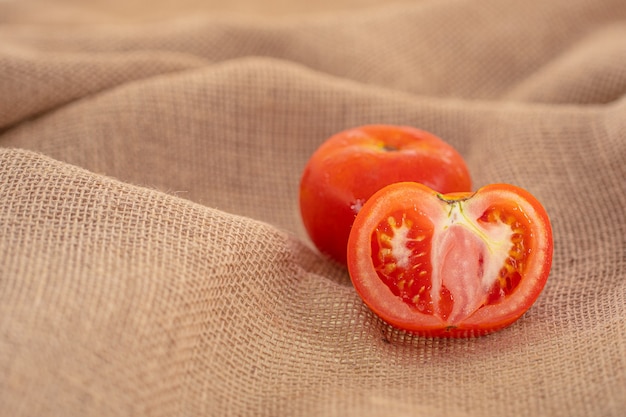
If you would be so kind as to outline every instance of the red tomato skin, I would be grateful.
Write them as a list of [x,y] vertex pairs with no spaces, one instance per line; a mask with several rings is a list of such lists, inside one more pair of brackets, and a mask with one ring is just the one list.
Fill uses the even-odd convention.
[[[406,182],[393,184],[378,191],[368,200],[355,220],[348,244],[347,261],[350,276],[356,290],[366,305],[384,321],[396,328],[425,337],[463,338],[487,335],[509,326],[517,320],[529,309],[539,296],[547,281],[551,266],[553,250],[552,230],[547,212],[536,198],[524,189],[508,184],[494,184],[483,187],[474,193],[460,193],[444,195],[420,184]],[[516,199],[510,205],[521,204],[527,208],[525,216],[531,211],[529,238],[532,244],[528,261],[532,263],[527,269],[518,287],[507,299],[498,304],[481,307],[462,322],[448,327],[435,317],[423,314],[408,306],[388,289],[378,276],[374,269],[370,244],[372,233],[371,226],[391,211],[418,204],[418,210],[429,211],[436,204],[438,199],[462,200],[476,198],[488,199],[497,197],[503,195]],[[506,202],[500,201],[499,205],[506,207]]]
[[360,208],[372,194],[389,184],[406,181],[420,182],[442,193],[471,191],[471,181],[469,171],[463,157],[450,145],[431,133],[408,126],[378,125],[367,125],[339,132],[328,139],[314,152],[304,169],[300,184],[299,205],[304,226],[310,238],[319,251],[345,266],[347,243],[353,221]]

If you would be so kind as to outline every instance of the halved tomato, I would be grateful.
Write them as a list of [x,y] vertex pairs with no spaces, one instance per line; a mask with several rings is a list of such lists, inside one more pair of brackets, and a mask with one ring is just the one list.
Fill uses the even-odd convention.
[[546,211],[536,198],[521,188],[506,184],[488,185],[475,192],[441,194],[420,183],[404,182],[390,185],[375,193],[364,205],[356,217],[348,240],[347,259],[349,273],[355,288],[369,308],[392,326],[426,336],[463,337],[483,335],[504,328],[518,319],[535,301],[544,287],[550,271],[553,247],[551,226]]

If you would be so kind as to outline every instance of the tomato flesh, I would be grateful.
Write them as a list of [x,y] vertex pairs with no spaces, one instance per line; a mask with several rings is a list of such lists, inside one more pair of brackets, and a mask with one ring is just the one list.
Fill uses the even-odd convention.
[[509,325],[525,312],[536,299],[544,285],[549,271],[552,253],[551,229],[545,211],[534,197],[521,189],[508,185],[497,185],[484,188],[475,193],[440,194],[420,184],[403,183],[392,185],[376,193],[357,216],[348,245],[348,267],[355,287],[366,303],[384,319],[397,327],[427,335],[456,336],[485,334]]
[[372,258],[375,270],[382,281],[389,287],[392,292],[406,303],[423,313],[430,314],[435,313],[432,304],[430,278],[432,274],[431,264],[426,259],[430,253],[430,248],[433,232],[433,225],[426,219],[407,218],[406,213],[396,212],[381,222],[372,234],[371,244]]

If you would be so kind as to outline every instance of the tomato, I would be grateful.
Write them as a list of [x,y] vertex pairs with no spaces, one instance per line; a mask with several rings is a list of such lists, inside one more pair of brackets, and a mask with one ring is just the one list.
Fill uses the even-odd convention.
[[443,195],[419,183],[403,182],[388,186],[375,193],[364,205],[356,217],[349,239],[347,253],[348,270],[355,288],[369,308],[392,326],[425,336],[464,337],[485,335],[510,325],[529,309],[543,289],[550,271],[553,247],[551,225],[546,211],[535,197],[521,188],[506,184],[488,185],[476,191]]
[[446,193],[471,190],[470,174],[463,158],[453,147],[431,133],[406,126],[367,125],[340,132],[326,140],[309,159],[301,177],[299,200],[303,223],[312,241],[320,251],[336,261],[345,264],[347,242],[354,218],[369,197],[384,186],[401,181],[413,181],[422,183],[442,193]]

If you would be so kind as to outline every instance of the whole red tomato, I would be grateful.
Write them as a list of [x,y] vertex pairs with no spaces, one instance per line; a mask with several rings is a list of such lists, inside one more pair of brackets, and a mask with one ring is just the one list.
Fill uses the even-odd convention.
[[377,191],[387,185],[403,181],[419,182],[442,193],[470,191],[471,187],[470,175],[464,159],[453,147],[431,133],[407,126],[378,125],[368,125],[340,132],[326,140],[310,158],[301,178],[299,200],[302,219],[310,238],[320,251],[341,263],[345,264],[348,237],[355,217],[365,202]]
[[473,193],[468,192],[443,195],[419,183],[404,182],[390,185],[380,190],[369,199],[356,217],[348,242],[347,259],[349,273],[355,288],[365,303],[386,322],[398,328],[426,336],[463,337],[487,334],[505,327],[517,320],[535,301],[544,287],[551,267],[553,245],[551,225],[546,212],[537,199],[521,188],[505,184],[488,185]]

